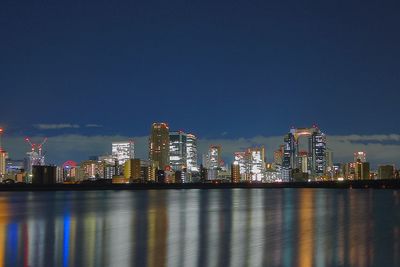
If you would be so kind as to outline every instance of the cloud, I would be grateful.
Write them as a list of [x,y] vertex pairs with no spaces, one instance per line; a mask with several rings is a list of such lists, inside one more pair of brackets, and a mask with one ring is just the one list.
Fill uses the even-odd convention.
[[[137,137],[118,135],[100,135],[90,136],[76,134],[60,135],[49,137],[44,149],[48,163],[56,164],[60,164],[68,160],[82,161],[90,156],[111,154],[111,143],[115,141],[129,140],[133,139],[135,142],[135,153],[138,158],[147,159],[148,155],[148,136],[137,136]],[[344,135],[328,136],[328,147],[333,150],[335,162],[349,162],[353,160],[353,153],[357,151],[366,151],[368,160],[374,168],[379,164],[396,164],[398,167],[400,163],[400,135],[391,134],[389,135]],[[226,163],[232,162],[234,151],[240,151],[253,146],[264,145],[266,149],[267,161],[273,161],[273,153],[283,142],[283,136],[257,136],[250,138],[223,138],[211,139],[203,138],[198,140],[198,153],[199,165],[201,162],[202,154],[206,153],[210,145],[219,143],[222,147],[222,155]],[[21,159],[30,148],[24,141],[24,136],[4,136],[4,146],[9,152],[10,157],[16,159]],[[33,142],[42,140],[42,136],[32,137]]]
[[97,124],[96,124],[86,124],[85,127],[88,128],[100,128],[104,126]]
[[42,130],[54,130],[58,129],[75,128],[79,128],[81,127],[77,124],[73,124],[64,123],[60,124],[35,124],[34,127],[39,129]]

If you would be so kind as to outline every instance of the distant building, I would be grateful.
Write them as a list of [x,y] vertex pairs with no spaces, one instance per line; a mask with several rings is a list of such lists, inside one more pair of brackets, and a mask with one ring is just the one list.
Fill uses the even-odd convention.
[[234,160],[233,164],[238,166],[239,168],[240,179],[241,181],[245,181],[249,180],[249,164],[248,166],[249,155],[246,153],[248,152],[240,151],[234,153]]
[[249,156],[249,162],[248,160],[250,175],[250,180],[253,181],[261,181],[264,179],[265,167],[265,149],[262,145],[261,147],[256,147],[250,148],[246,151]]
[[49,184],[54,184],[56,183],[57,173],[57,168],[58,167],[54,166],[36,165],[32,165],[32,183],[35,184],[40,184],[44,185]]
[[357,159],[357,162],[354,163],[354,179],[359,180],[366,180],[370,179],[370,164],[367,162],[362,162],[361,159]]
[[169,133],[169,164],[174,171],[179,171],[185,169],[187,166],[187,134],[182,131],[174,131]]
[[151,133],[149,139],[149,160],[150,160],[157,164],[159,168],[163,170],[169,163],[169,126],[165,123],[152,123]]
[[125,178],[129,179],[132,181],[136,181],[141,179],[141,160],[139,159],[130,159],[126,161],[124,167],[124,174]]
[[240,167],[238,163],[239,162],[234,162],[231,166],[231,182],[233,183],[237,183],[241,181]]
[[191,134],[187,134],[187,142],[186,146],[187,152],[187,170],[190,172],[197,172],[199,171],[198,164],[197,143],[197,139],[195,135]]
[[105,163],[101,161],[88,160],[81,163],[80,168],[82,176],[81,178],[84,179],[103,179],[104,177],[104,171]]
[[299,147],[299,139],[302,137],[306,137],[308,141],[308,169],[306,173],[310,174],[311,178],[315,179],[323,175],[326,170],[326,137],[317,126],[314,125],[309,128],[292,128],[288,134],[284,138],[284,147],[282,163],[282,178],[286,181],[292,179],[291,174],[298,173],[302,166],[299,166],[299,161],[298,157],[301,157]]
[[0,182],[5,177],[6,173],[6,172],[8,153],[0,148]]
[[217,169],[221,168],[222,157],[221,152],[222,154],[222,149],[220,145],[211,145],[209,148],[207,158],[207,169]]
[[133,159],[134,157],[134,142],[132,141],[123,141],[121,142],[113,142],[112,145],[112,157],[117,159],[119,164],[119,165],[123,165],[128,159]]
[[392,165],[382,165],[378,167],[378,179],[394,179],[394,166]]

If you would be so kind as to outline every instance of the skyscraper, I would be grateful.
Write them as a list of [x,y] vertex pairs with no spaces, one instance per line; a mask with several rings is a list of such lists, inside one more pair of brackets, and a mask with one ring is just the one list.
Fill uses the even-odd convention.
[[187,168],[187,134],[182,131],[174,131],[169,133],[169,164],[174,171],[180,171]]
[[249,157],[248,165],[249,163],[250,177],[251,181],[262,181],[264,177],[265,167],[265,149],[262,145],[261,147],[256,147],[250,148],[246,151]]
[[191,134],[187,134],[187,142],[186,146],[187,152],[187,168],[189,172],[197,172],[199,171],[198,167],[197,156],[197,139],[195,135]]
[[149,138],[149,160],[157,164],[160,169],[164,169],[169,163],[169,126],[165,123],[152,123],[151,134]]
[[242,151],[238,152],[235,152],[234,155],[234,160],[233,164],[238,166],[240,175],[240,180],[244,181],[248,180],[249,175],[248,166],[248,156],[246,152]]
[[299,147],[299,141],[300,137],[306,137],[308,141],[308,169],[307,173],[311,175],[311,177],[316,178],[323,175],[326,169],[326,137],[317,126],[313,126],[310,128],[292,128],[289,133],[285,136],[284,141],[284,149],[282,167],[282,175],[284,180],[291,178],[291,172],[295,170],[298,172],[301,168],[299,164],[301,161],[297,158],[301,157]]
[[221,153],[221,146],[219,145],[211,145],[209,148],[207,159],[208,162],[207,167],[209,169],[217,169],[221,167],[221,158],[222,160]]
[[5,177],[6,171],[6,161],[8,157],[8,153],[5,151],[4,150],[2,146],[2,140],[3,130],[4,129],[0,128],[0,182]]
[[134,157],[134,142],[132,141],[125,141],[121,142],[113,142],[112,145],[112,156],[118,160],[118,165],[122,165],[129,159],[133,159]]

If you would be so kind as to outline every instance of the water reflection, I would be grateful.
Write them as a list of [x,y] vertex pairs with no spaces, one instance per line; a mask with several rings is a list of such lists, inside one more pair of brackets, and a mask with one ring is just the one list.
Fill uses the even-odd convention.
[[169,190],[151,191],[4,193],[0,194],[0,266],[197,266],[389,266],[400,266],[400,192],[388,190],[370,190],[278,189],[274,190],[252,189],[234,189],[230,190]]

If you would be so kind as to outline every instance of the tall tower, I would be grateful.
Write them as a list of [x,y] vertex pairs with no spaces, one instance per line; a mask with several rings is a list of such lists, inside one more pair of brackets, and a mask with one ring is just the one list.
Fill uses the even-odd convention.
[[157,163],[160,169],[164,169],[169,163],[169,126],[165,123],[152,123],[151,133],[149,139],[149,159],[155,163]]
[[4,131],[1,127],[0,130],[0,180],[1,182],[4,178],[6,174],[6,161],[8,157],[8,153],[3,149],[2,142],[2,138]]
[[172,168],[172,169],[176,171],[180,171],[187,167],[187,134],[182,131],[174,131],[169,133],[169,164]]
[[191,134],[187,134],[187,143],[186,147],[187,151],[187,167],[190,172],[195,172],[199,171],[198,167],[197,150],[197,139],[195,135]]
[[284,147],[282,167],[282,175],[284,180],[290,179],[292,170],[300,170],[304,161],[300,158],[304,156],[299,149],[299,140],[302,136],[308,139],[307,166],[307,172],[311,177],[316,178],[323,175],[326,169],[326,135],[315,125],[310,128],[292,128],[289,133],[285,136],[284,141],[285,142]]

